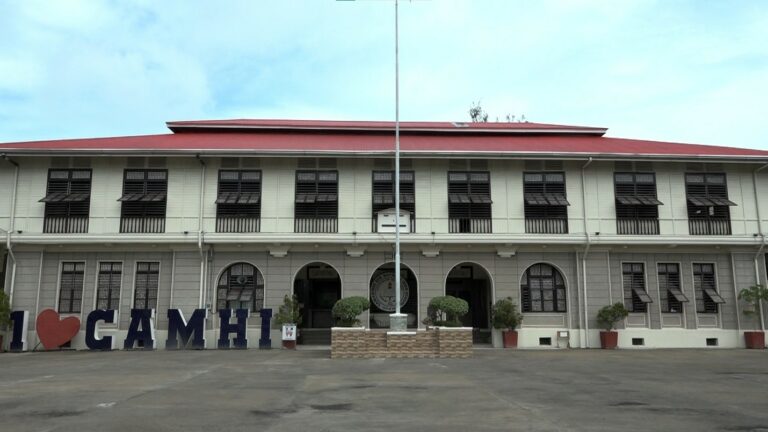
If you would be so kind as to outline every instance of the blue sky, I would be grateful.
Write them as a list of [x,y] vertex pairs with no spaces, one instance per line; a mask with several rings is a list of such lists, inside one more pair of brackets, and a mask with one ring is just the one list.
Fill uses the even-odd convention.
[[[295,118],[387,120],[394,119],[394,9],[391,0],[336,1],[332,0],[224,1],[161,0],[103,1],[0,0],[0,141],[165,133],[165,121],[218,118]],[[401,119],[406,120],[467,120],[471,102],[479,100],[492,119],[524,115],[528,121],[609,127],[609,136],[688,142],[768,149],[768,129],[765,125],[768,96],[768,0],[609,0],[529,1],[507,0],[400,0],[401,70]]]

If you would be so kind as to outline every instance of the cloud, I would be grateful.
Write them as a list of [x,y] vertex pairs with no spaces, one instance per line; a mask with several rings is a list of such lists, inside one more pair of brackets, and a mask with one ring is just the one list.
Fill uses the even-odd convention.
[[[165,120],[232,117],[390,119],[394,117],[394,9],[389,1],[235,1],[223,3],[184,1],[82,1],[65,2],[26,1],[5,6],[0,21],[0,141],[163,132]],[[527,2],[451,0],[402,2],[400,6],[401,114],[404,120],[465,120],[470,103],[480,100],[492,118],[525,114],[530,121],[608,126],[611,135],[768,148],[768,132],[757,126],[768,92],[763,78],[768,71],[768,10],[757,1],[723,5],[714,2],[606,1],[588,0]]]

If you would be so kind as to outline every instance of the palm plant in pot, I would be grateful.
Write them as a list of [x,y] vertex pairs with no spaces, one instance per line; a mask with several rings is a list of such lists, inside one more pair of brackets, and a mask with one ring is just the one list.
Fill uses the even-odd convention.
[[629,312],[626,308],[623,303],[618,302],[612,305],[606,305],[598,311],[597,320],[600,327],[604,329],[600,333],[601,347],[604,349],[616,349],[618,344],[618,333],[614,329],[617,322],[624,319],[628,316]]
[[290,296],[285,294],[283,304],[279,307],[278,312],[275,316],[275,321],[277,325],[282,327],[282,332],[283,336],[290,334],[292,329],[294,333],[293,338],[287,337],[282,340],[283,347],[287,349],[295,349],[298,336],[298,328],[302,321],[302,317],[299,303],[296,295]]
[[[761,318],[758,312],[761,301],[768,301],[768,289],[759,284],[743,289],[739,293],[738,298],[747,303],[747,307],[743,308],[743,313],[747,316]],[[765,348],[765,332],[758,330],[744,332],[746,348],[751,349],[761,349]]]
[[517,310],[517,305],[511,297],[507,297],[497,301],[493,306],[492,313],[492,324],[494,328],[502,330],[503,348],[513,348],[517,347],[518,341],[518,334],[516,329],[521,323],[523,319],[523,315]]
[[10,313],[11,313],[10,308],[8,297],[4,291],[0,288],[0,352],[4,351],[3,350],[3,333],[10,328],[11,324]]

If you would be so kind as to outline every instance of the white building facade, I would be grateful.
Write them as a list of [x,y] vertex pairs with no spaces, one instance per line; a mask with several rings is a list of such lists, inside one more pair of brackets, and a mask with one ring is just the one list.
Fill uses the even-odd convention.
[[[372,328],[385,327],[392,309],[394,124],[382,122],[229,120],[168,123],[173,133],[162,135],[0,144],[0,235],[0,278],[15,310],[28,310],[32,319],[45,308],[84,320],[95,309],[116,309],[118,321],[101,329],[122,341],[133,309],[155,309],[158,346],[164,346],[168,309],[180,309],[189,317],[196,308],[209,310],[207,347],[215,348],[218,309],[249,308],[248,339],[258,340],[261,308],[277,311],[285,295],[296,294],[303,306],[302,343],[327,343],[333,321],[329,310],[338,298],[356,295],[372,298],[373,307],[361,320]],[[632,312],[620,326],[619,347],[743,347],[743,331],[764,328],[768,321],[762,310],[748,318],[737,298],[738,290],[765,281],[768,207],[768,151],[606,138],[604,129],[527,123],[483,124],[405,122],[402,127],[401,180],[403,286],[403,311],[409,315],[409,326],[423,328],[429,299],[448,294],[466,299],[471,307],[464,324],[474,327],[476,344],[491,343],[490,310],[494,301],[511,296],[524,312],[520,347],[599,348],[598,309],[622,301]],[[70,344],[85,349],[84,329]],[[28,339],[34,348],[37,338],[31,318]]]

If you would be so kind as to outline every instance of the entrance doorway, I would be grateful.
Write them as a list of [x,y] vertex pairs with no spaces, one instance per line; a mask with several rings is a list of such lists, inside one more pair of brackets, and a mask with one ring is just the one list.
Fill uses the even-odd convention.
[[492,301],[491,290],[491,280],[489,274],[482,266],[472,263],[462,263],[457,265],[449,272],[446,282],[446,294],[465,300],[469,305],[469,312],[461,318],[462,324],[467,327],[473,327],[473,342],[477,344],[491,344],[490,310]]
[[299,344],[330,344],[331,336],[330,328],[335,324],[332,315],[332,307],[341,297],[341,280],[337,271],[330,265],[320,262],[314,262],[303,267],[297,274],[294,281],[294,292],[300,305],[302,321],[299,327],[300,331]]

